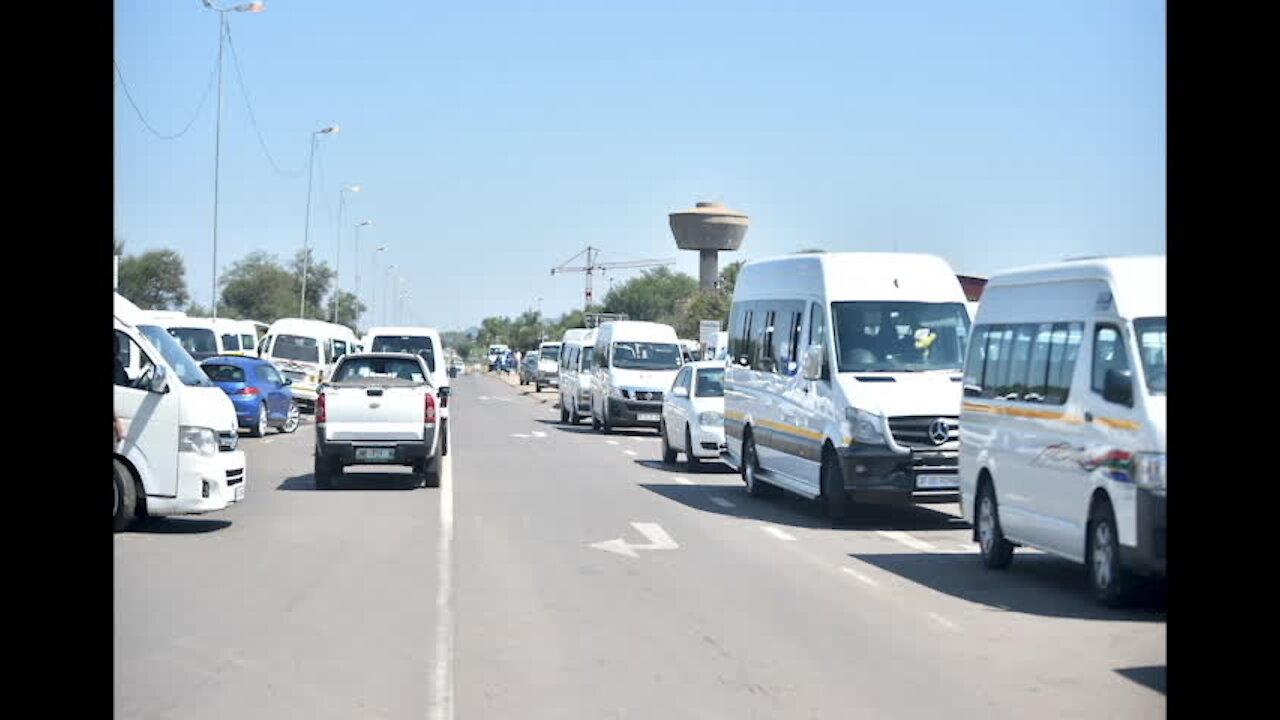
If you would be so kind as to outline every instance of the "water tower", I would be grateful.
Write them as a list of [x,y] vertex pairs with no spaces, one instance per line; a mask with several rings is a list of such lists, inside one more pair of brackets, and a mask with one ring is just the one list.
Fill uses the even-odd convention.
[[705,289],[714,288],[718,275],[718,253],[722,251],[737,251],[741,246],[749,225],[748,215],[711,202],[698,202],[694,208],[669,214],[670,225],[678,247],[683,250],[697,250],[700,254],[700,288]]

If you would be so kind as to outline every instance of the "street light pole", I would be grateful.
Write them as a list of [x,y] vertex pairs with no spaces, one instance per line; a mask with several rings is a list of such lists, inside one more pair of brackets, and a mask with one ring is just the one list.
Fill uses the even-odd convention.
[[340,201],[338,217],[337,240],[337,254],[335,276],[335,291],[331,321],[336,323],[337,319],[338,303],[341,289],[340,276],[341,250],[340,252],[342,219],[345,196],[343,193],[349,191],[355,193],[361,192],[361,188],[357,185],[343,187],[340,191]]
[[304,247],[299,317],[305,319],[305,299],[307,280],[309,269],[309,225],[313,159],[316,145],[316,137],[321,134],[337,133],[340,127],[336,125],[312,132],[310,138],[310,145],[308,161],[308,178],[306,212],[304,219]]
[[373,225],[373,220],[365,220],[355,225],[355,245],[354,249],[355,261],[355,282],[354,295],[357,305],[359,301],[359,286],[360,282],[359,265],[359,246],[360,228],[369,225]]
[[217,97],[215,127],[215,151],[213,213],[213,251],[211,301],[212,318],[217,318],[218,300],[218,265],[217,260],[219,192],[220,182],[220,131],[222,114],[221,110],[223,90],[222,74],[224,41],[227,33],[226,13],[231,12],[262,12],[265,8],[265,2],[251,2],[228,8],[221,8],[213,4],[211,0],[201,0],[204,6],[219,13],[219,45],[217,67]]
[[[376,276],[372,283],[373,287],[371,295],[372,295],[370,306],[371,315],[376,321],[377,287]],[[379,254],[387,249],[387,245],[381,245],[374,250],[373,257],[373,261],[374,273],[379,263]]]

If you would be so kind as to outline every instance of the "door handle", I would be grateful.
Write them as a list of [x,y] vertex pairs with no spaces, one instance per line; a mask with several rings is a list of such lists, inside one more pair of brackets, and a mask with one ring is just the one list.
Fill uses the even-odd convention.
[[1093,413],[1087,410],[1084,414],[1085,421],[1090,423],[1093,421],[1094,417]]

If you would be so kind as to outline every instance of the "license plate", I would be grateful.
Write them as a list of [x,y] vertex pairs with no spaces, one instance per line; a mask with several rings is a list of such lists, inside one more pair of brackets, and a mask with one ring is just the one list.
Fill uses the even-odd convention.
[[395,452],[394,448],[355,448],[355,458],[357,461],[380,462],[392,461],[395,457]]
[[639,413],[637,417],[638,421],[643,422],[660,422],[660,414]]
[[243,500],[245,496],[245,486],[243,482],[234,487],[234,500],[238,502]]
[[921,475],[917,477],[917,487],[931,489],[955,489],[959,487],[958,476],[954,475]]

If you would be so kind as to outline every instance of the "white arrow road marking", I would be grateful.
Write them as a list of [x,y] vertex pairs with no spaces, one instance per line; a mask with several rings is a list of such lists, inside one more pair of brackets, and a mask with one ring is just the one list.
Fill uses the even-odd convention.
[[779,528],[769,526],[761,526],[761,529],[767,533],[781,540],[788,541],[794,541],[797,539]]
[[671,550],[676,549],[680,546],[656,523],[631,522],[630,524],[650,541],[648,544],[631,544],[620,538],[591,544],[592,547],[632,557],[639,557],[635,550]]
[[735,507],[735,504],[728,500],[717,496],[714,496],[709,499],[714,503],[725,508],[730,508]]

